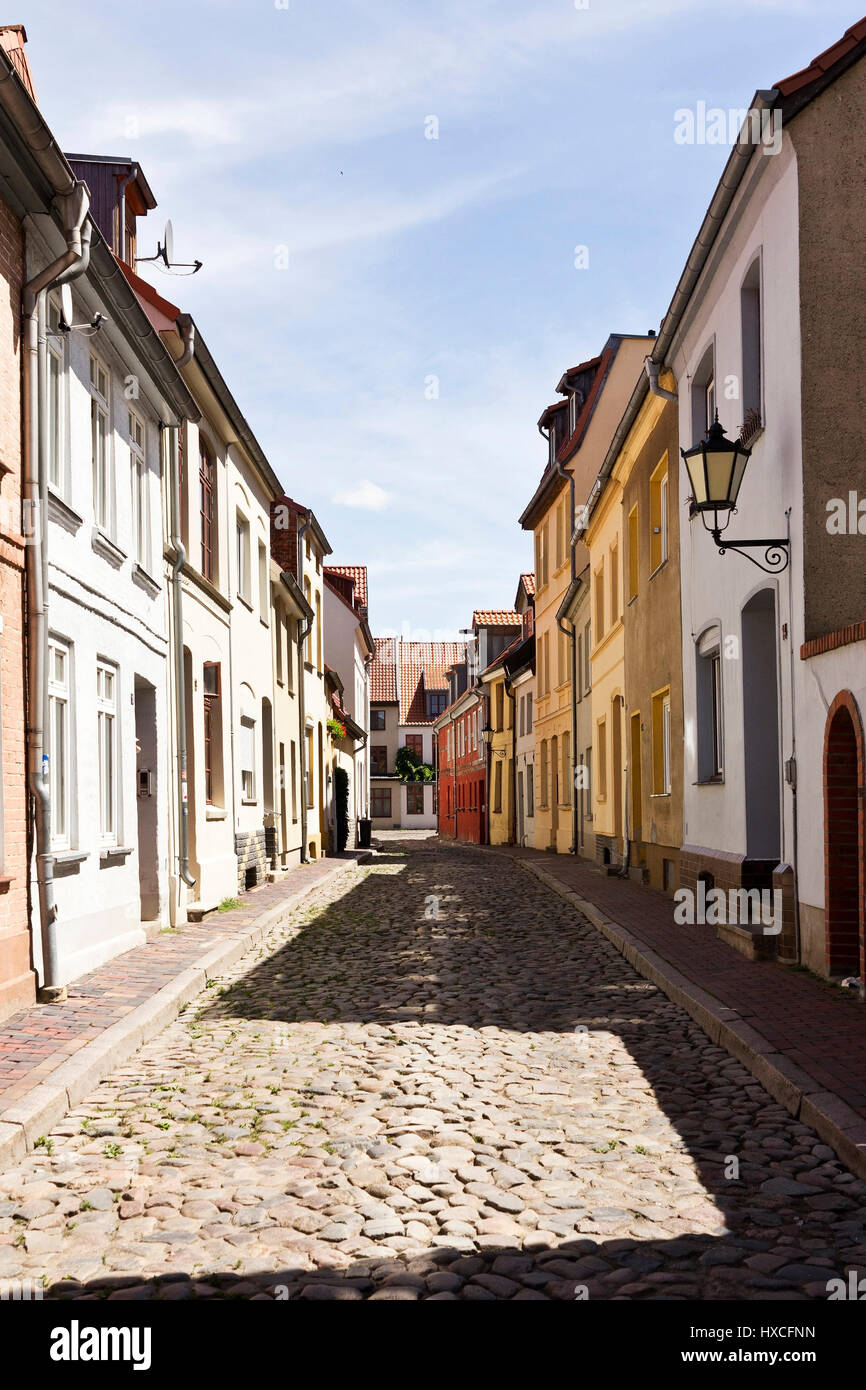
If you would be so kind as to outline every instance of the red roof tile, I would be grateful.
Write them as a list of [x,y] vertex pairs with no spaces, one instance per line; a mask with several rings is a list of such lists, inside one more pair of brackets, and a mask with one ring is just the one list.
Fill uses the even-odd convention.
[[494,627],[519,627],[521,623],[520,615],[514,610],[474,610],[472,620],[473,626]]
[[430,724],[434,721],[427,713],[425,695],[429,690],[448,691],[448,683],[446,673],[451,666],[463,659],[465,652],[464,643],[443,641],[420,642],[400,640],[398,654],[400,669],[400,712],[399,719],[401,724]]
[[523,573],[520,577],[526,591],[527,595],[531,597],[535,595],[536,590],[534,573]]
[[866,37],[866,16],[847,29],[842,38],[818,55],[808,67],[779,81],[775,85],[782,96],[788,96],[820,78],[849,53]]
[[375,638],[375,655],[371,665],[370,694],[371,702],[396,702],[397,698],[396,687],[395,638]]
[[368,603],[367,592],[367,566],[335,565],[327,565],[323,567],[325,574],[332,577],[337,577],[349,580],[354,584],[354,602],[366,607]]

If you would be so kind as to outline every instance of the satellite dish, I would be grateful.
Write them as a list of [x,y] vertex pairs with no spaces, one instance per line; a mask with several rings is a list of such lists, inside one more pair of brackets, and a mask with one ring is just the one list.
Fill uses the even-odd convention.
[[73,302],[71,289],[69,283],[63,283],[60,288],[60,311],[61,327],[68,329],[72,328],[73,320]]
[[173,236],[173,228],[171,220],[169,219],[165,223],[163,250],[163,254],[166,265],[170,266],[174,259]]

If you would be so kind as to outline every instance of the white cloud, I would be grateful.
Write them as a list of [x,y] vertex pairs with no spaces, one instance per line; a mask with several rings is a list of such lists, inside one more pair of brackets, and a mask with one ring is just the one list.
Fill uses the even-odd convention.
[[388,507],[393,495],[366,478],[356,488],[340,493],[334,493],[331,500],[338,504],[353,508],[372,511],[381,511]]

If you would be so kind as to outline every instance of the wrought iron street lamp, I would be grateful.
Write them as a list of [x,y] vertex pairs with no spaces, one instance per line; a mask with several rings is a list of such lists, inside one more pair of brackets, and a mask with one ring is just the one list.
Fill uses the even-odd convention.
[[[742,554],[759,568],[768,573],[782,573],[789,563],[789,539],[722,540],[722,533],[726,530],[733,512],[737,510],[737,498],[751,451],[738,441],[730,441],[725,435],[716,411],[715,418],[703,440],[689,450],[681,450],[691,485],[694,509],[700,513],[704,527],[711,535],[721,555],[730,549]],[[764,551],[763,561],[748,552],[754,549]]]
[[488,721],[481,729],[481,736],[486,746],[490,747],[494,731]]

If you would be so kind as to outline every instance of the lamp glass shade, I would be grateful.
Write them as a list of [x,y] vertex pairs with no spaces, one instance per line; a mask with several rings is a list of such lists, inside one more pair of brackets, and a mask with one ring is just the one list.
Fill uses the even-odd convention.
[[701,442],[688,451],[681,451],[689,476],[695,505],[698,510],[728,510],[735,507],[750,451],[738,442],[727,439],[717,418]]
[[487,746],[491,743],[494,730],[491,727],[488,722],[481,730],[481,735],[484,742]]

